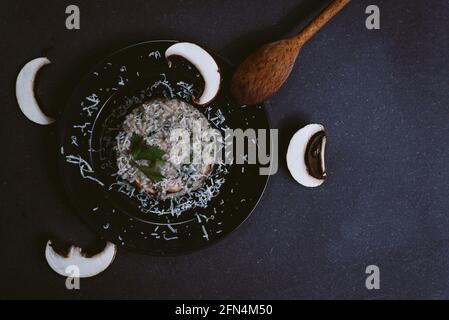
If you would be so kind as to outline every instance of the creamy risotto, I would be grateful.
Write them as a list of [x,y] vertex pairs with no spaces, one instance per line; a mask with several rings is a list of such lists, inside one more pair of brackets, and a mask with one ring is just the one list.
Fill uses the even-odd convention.
[[116,144],[118,175],[123,179],[135,185],[142,190],[159,197],[164,198],[182,195],[196,190],[200,188],[213,168],[214,158],[222,142],[220,132],[212,128],[206,117],[198,110],[186,102],[174,99],[156,99],[143,104],[128,114],[123,124],[122,129],[116,138]]

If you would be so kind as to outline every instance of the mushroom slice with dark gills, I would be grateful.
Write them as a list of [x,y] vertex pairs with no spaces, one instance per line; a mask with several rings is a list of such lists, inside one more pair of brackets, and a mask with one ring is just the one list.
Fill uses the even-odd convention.
[[326,137],[325,130],[323,126],[319,124],[310,124],[299,130],[292,138],[289,145],[287,153],[287,166],[294,179],[299,183],[307,187],[315,187],[319,186],[324,182],[326,175],[324,153],[325,153]]
[[202,94],[198,97],[194,97],[194,102],[199,105],[204,105],[210,103],[215,98],[218,93],[220,88],[221,78],[219,67],[213,57],[203,48],[193,43],[185,42],[179,42],[169,47],[165,53],[165,57],[167,60],[170,67],[171,65],[170,57],[177,56],[184,58],[196,68],[202,76],[204,83],[204,88]]
[[75,245],[62,245],[53,240],[49,240],[46,245],[45,254],[46,259],[50,267],[57,273],[63,276],[70,276],[67,273],[67,268],[71,266],[76,266],[79,270],[79,277],[82,278],[92,277],[102,272],[107,269],[114,259],[116,254],[116,246],[110,242],[102,243],[91,250],[87,250]]
[[32,60],[25,65],[21,70],[16,81],[16,95],[19,107],[26,117],[33,122],[42,125],[48,125],[56,121],[44,114],[41,109],[36,98],[34,86],[38,71],[44,66],[50,64],[50,62],[46,57],[41,57]]

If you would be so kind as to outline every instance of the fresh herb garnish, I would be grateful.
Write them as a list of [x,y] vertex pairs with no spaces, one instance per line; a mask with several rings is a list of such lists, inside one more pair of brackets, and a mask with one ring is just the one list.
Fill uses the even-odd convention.
[[137,167],[143,173],[154,183],[161,181],[164,178],[160,172],[161,162],[162,164],[165,162],[158,160],[148,166],[144,166],[140,165],[133,161],[133,165]]
[[[130,151],[133,159],[132,163],[153,182],[157,182],[162,180],[164,178],[161,173],[161,169],[165,162],[162,157],[165,153],[163,150],[156,146],[150,146],[146,144],[142,136],[133,133],[131,140]],[[145,159],[148,163],[148,165],[139,165],[136,161]]]

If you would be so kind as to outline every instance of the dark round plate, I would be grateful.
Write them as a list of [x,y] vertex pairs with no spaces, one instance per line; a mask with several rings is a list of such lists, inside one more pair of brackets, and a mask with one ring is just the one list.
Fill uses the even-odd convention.
[[[201,90],[201,78],[193,67],[179,59],[169,69],[164,57],[165,50],[176,41],[151,41],[130,46],[114,53],[95,67],[74,90],[60,122],[60,169],[66,191],[82,219],[105,239],[124,247],[155,255],[181,254],[201,248],[219,240],[239,226],[250,214],[257,204],[265,188],[269,176],[259,175],[260,165],[244,163],[215,166],[204,187],[185,197],[161,201],[142,192],[116,175],[115,153],[113,149],[115,138],[126,115],[134,108],[143,102],[158,97],[178,98],[190,102],[194,94]],[[236,105],[230,97],[228,87],[231,66],[228,61],[211,52],[219,65],[222,75],[222,87],[218,96],[208,107],[198,107],[214,127],[224,133],[225,129],[269,129],[268,121],[262,106],[248,107]],[[247,147],[242,157],[246,157]]]

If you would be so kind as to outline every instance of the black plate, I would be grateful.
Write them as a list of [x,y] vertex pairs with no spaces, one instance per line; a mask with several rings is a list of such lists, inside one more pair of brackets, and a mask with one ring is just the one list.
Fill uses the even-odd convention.
[[[115,164],[113,147],[115,137],[126,114],[145,100],[161,96],[177,98],[190,102],[193,94],[201,90],[201,78],[193,67],[180,61],[170,70],[163,56],[166,49],[177,41],[151,41],[130,46],[114,53],[94,68],[77,87],[71,97],[60,122],[60,165],[63,182],[67,192],[81,218],[104,238],[120,246],[156,255],[179,254],[198,249],[221,239],[241,224],[250,214],[259,200],[266,186],[268,176],[259,175],[259,164],[235,164],[216,167],[205,186],[184,200],[158,201],[114,176]],[[212,52],[222,72],[222,87],[218,96],[209,107],[197,107],[201,112],[206,115],[214,127],[222,131],[226,128],[242,128],[270,129],[263,106],[248,107],[236,105],[229,96],[228,83],[232,65]]]

